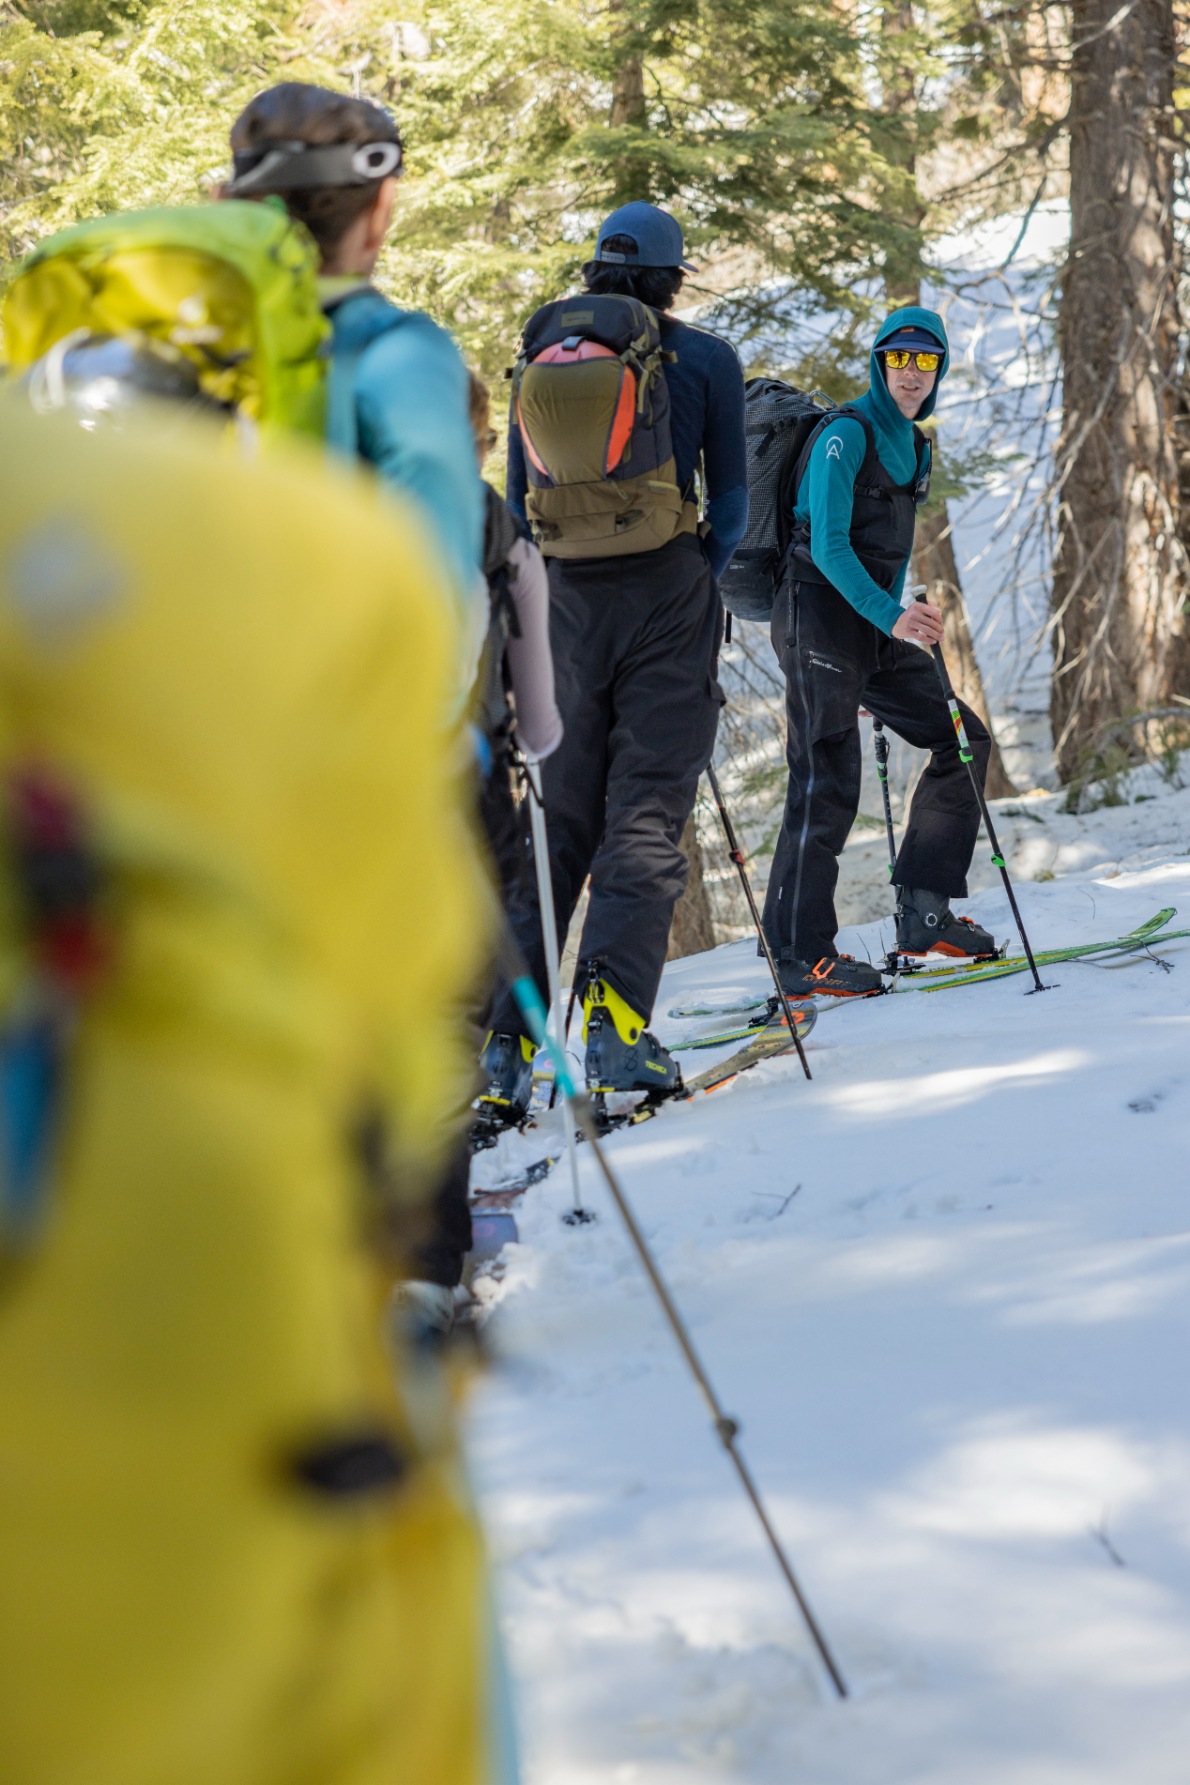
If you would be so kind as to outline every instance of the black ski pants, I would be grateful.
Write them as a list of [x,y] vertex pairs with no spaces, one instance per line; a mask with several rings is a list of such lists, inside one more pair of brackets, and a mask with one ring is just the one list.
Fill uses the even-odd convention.
[[[787,579],[774,606],[770,637],[786,679],[788,791],[763,914],[765,932],[778,958],[812,964],[836,953],[837,920],[834,903],[839,857],[858,811],[862,765],[858,709],[862,705],[906,742],[931,754],[916,789],[893,875],[895,885],[927,889],[948,896],[963,896],[980,823],[979,809],[932,657],[917,646],[888,637],[859,614],[833,586]],[[959,705],[982,783],[991,743],[985,726],[963,702]]]
[[[470,1148],[467,1131],[461,1130],[453,1144],[433,1199],[428,1234],[412,1260],[411,1273],[415,1278],[450,1288],[461,1283],[465,1257],[473,1242],[469,1194]],[[480,780],[476,792],[478,826],[487,848],[490,870],[502,905],[507,909],[517,890],[522,863],[507,749],[499,749],[489,775]],[[487,992],[469,1017],[482,1018],[487,1001]]]
[[[559,705],[565,729],[562,745],[541,766],[560,947],[589,873],[590,899],[579,951],[580,967],[596,963],[600,973],[646,1021],[651,1013],[666,955],[673,909],[684,889],[687,869],[678,841],[694,805],[699,777],[711,759],[722,695],[715,675],[723,618],[718,592],[697,538],[690,534],[650,553],[602,560],[550,561],[551,637]],[[548,992],[535,876],[528,872],[512,916],[514,932],[543,996]],[[525,1032],[516,1004],[505,991],[493,1011],[493,1029]],[[524,847],[530,852],[526,814]]]

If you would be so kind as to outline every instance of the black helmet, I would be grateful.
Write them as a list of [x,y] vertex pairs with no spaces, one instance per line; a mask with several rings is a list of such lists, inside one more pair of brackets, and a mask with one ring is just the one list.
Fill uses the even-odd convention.
[[34,408],[41,413],[66,410],[74,414],[85,429],[122,424],[128,417],[162,401],[225,417],[230,411],[203,392],[196,367],[180,352],[145,335],[114,336],[80,330],[62,338],[32,366],[22,381]]

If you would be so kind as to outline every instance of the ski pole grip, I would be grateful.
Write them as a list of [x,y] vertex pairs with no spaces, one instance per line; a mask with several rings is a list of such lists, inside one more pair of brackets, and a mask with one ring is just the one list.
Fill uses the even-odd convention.
[[[953,700],[954,692],[940,642],[929,648],[935,663],[943,688],[944,694],[948,700]],[[927,604],[928,586],[923,584],[913,585],[911,590],[915,603]]]

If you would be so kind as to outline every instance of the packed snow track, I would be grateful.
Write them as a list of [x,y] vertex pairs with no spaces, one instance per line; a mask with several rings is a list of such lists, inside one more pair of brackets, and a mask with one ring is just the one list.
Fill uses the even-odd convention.
[[[695,1779],[781,1785],[1186,1785],[1190,1739],[1190,942],[1150,957],[1050,969],[1051,991],[1030,995],[1028,976],[943,993],[906,992],[825,1011],[809,1043],[812,1085],[791,1055],[764,1064],[723,1090],[607,1143],[725,1404],[742,1421],[744,1449],[854,1696],[836,1701],[588,1157],[582,1195],[600,1214],[594,1227],[562,1225],[570,1194],[564,1165],[524,1197],[501,1277],[481,1283],[497,1364],[472,1410],[471,1450],[497,1561],[531,1785],[673,1785]],[[1190,926],[1190,860],[1149,850],[1138,868],[1020,886],[1024,916],[1036,947],[1118,936],[1168,904]],[[765,974],[752,945],[739,942],[669,967],[658,1008],[761,991]],[[490,1184],[542,1152],[540,1137],[515,1137],[477,1163],[476,1182]],[[985,890],[968,907],[1001,938],[1012,933],[1003,893]],[[874,923],[840,940],[875,959],[892,932]],[[711,1025],[659,1020],[667,1043]],[[1190,794],[1161,801],[1166,821]]]

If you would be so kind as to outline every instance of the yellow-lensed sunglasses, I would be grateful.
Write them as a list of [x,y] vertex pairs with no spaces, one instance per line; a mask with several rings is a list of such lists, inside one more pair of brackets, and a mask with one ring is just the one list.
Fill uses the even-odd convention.
[[906,368],[912,358],[919,372],[935,372],[941,363],[942,353],[932,351],[911,351],[898,349],[883,350],[886,363],[890,368],[898,370]]

